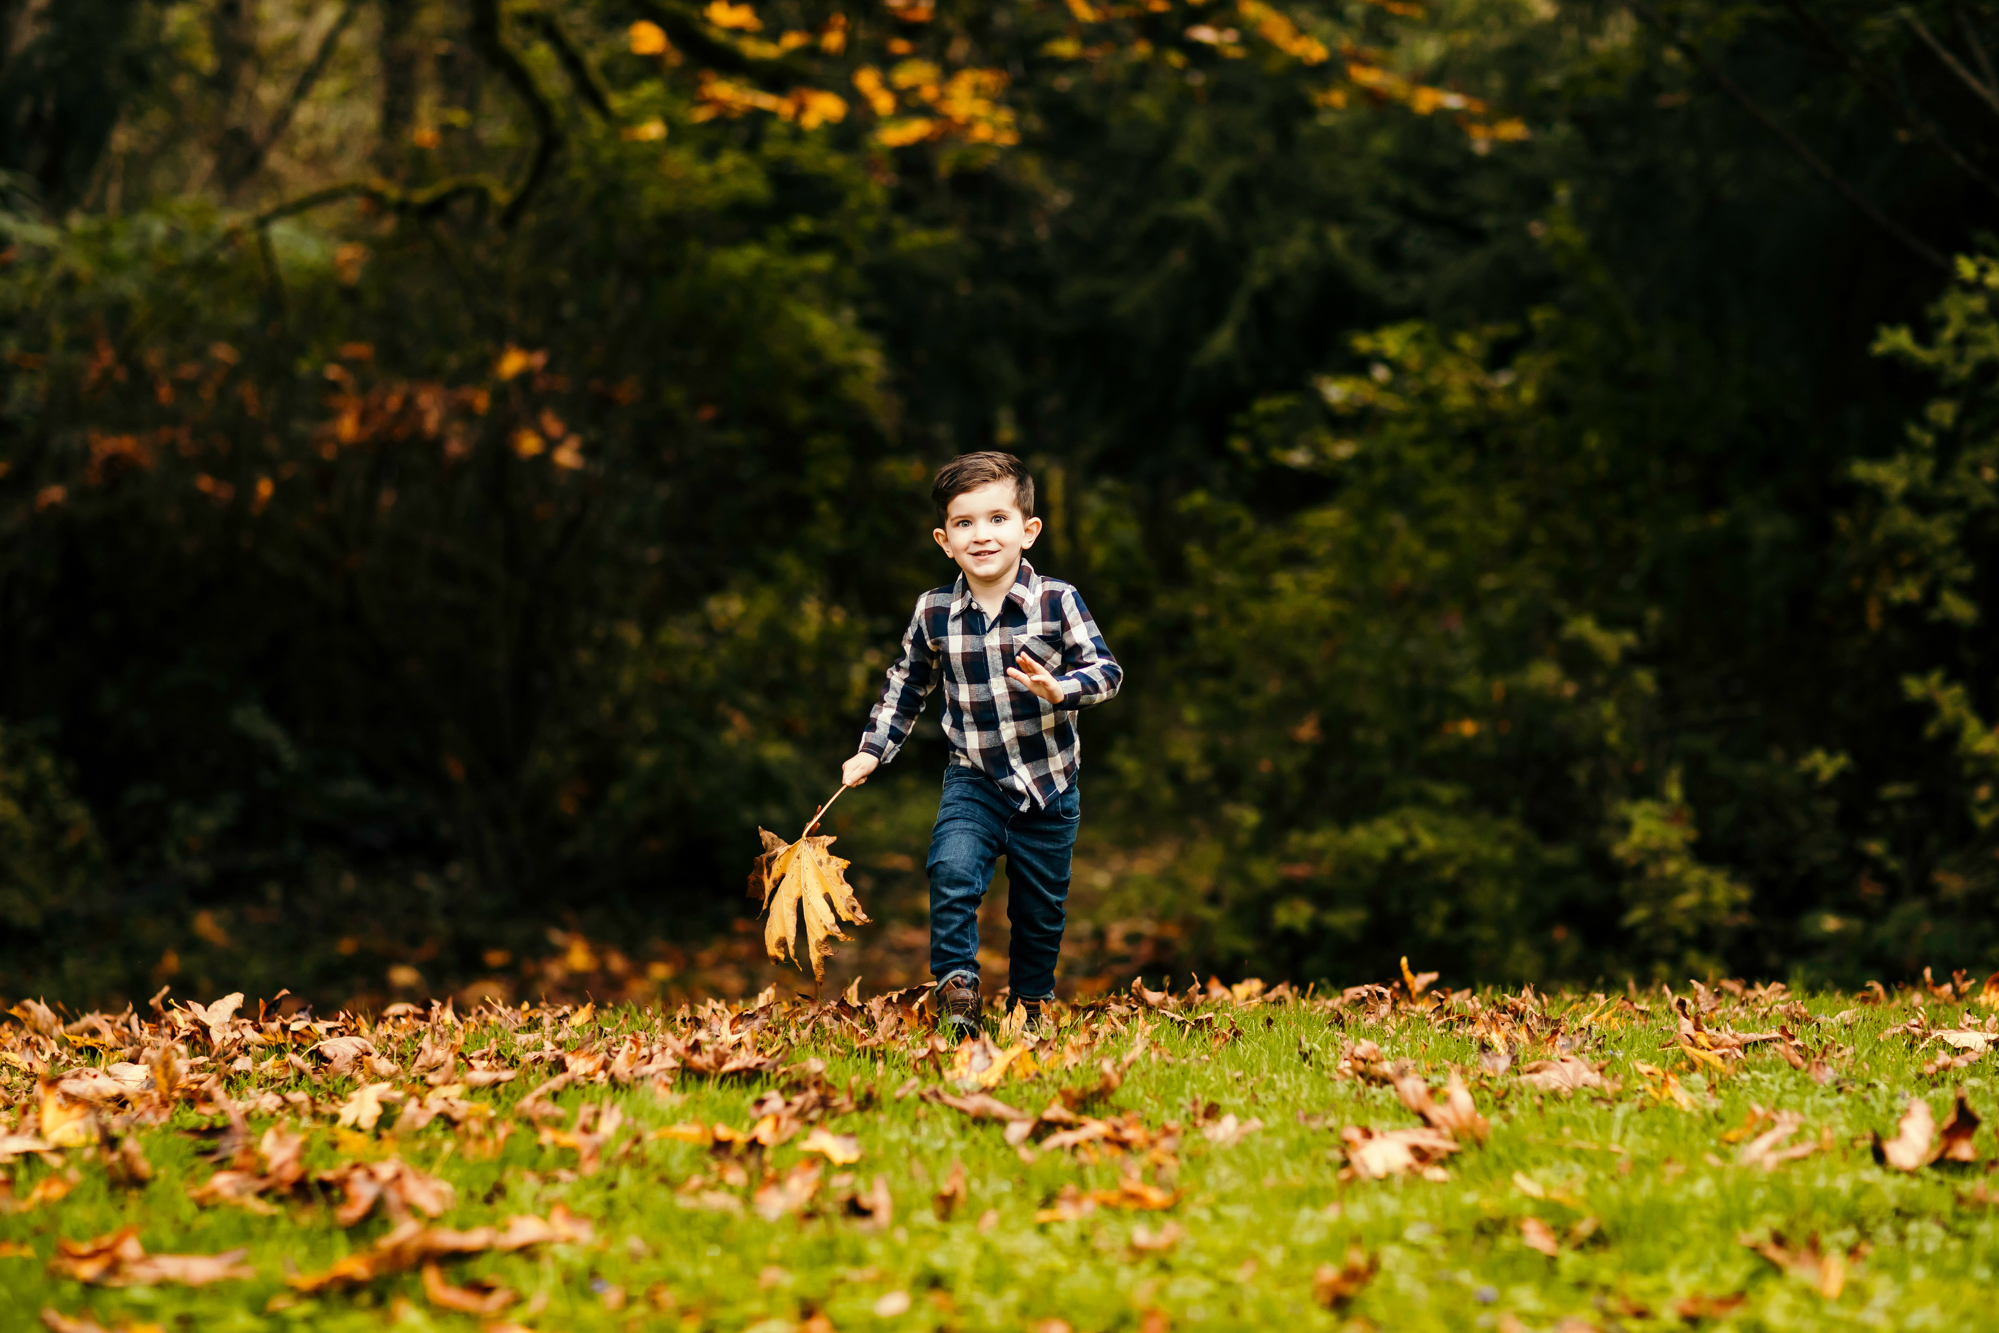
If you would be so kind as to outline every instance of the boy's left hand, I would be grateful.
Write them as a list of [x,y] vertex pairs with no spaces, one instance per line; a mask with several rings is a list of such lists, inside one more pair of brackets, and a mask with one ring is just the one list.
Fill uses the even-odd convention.
[[1009,680],[1051,703],[1058,704],[1064,700],[1057,679],[1044,667],[1024,652],[1017,656],[1018,667],[1009,669],[1007,673]]

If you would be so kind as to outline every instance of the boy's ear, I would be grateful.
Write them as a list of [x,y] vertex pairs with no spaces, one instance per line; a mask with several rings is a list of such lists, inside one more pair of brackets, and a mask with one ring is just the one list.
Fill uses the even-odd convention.
[[947,534],[943,528],[939,527],[933,530],[933,537],[940,549],[946,554],[947,558],[951,558],[951,553]]
[[1023,523],[1024,547],[1031,546],[1037,538],[1043,527],[1042,520],[1038,517],[1030,517]]

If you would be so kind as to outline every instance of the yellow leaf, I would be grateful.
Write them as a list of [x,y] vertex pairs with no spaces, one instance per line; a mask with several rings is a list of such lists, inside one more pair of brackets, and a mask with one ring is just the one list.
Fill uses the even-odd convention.
[[402,1099],[401,1094],[394,1091],[391,1083],[383,1082],[366,1085],[356,1090],[339,1109],[337,1124],[342,1127],[351,1126],[365,1133],[374,1129],[382,1115],[385,1101],[398,1101]]
[[55,1147],[80,1147],[97,1141],[99,1132],[89,1103],[72,1098],[60,1090],[56,1081],[46,1078],[41,1081],[40,1134],[47,1143]]
[[547,351],[529,352],[517,346],[509,344],[497,362],[494,373],[495,377],[503,382],[509,381],[530,370],[538,371],[546,365]]
[[656,117],[642,124],[623,127],[620,132],[621,137],[627,141],[644,142],[661,140],[667,137],[668,130],[663,120]]
[[895,97],[886,87],[879,70],[872,66],[864,66],[853,72],[852,82],[879,118],[892,115],[898,106]]
[[823,1126],[815,1127],[800,1146],[800,1152],[822,1154],[834,1165],[849,1165],[859,1161],[862,1155],[857,1136],[834,1134]]
[[709,1126],[700,1122],[683,1122],[660,1127],[649,1132],[647,1139],[669,1139],[706,1146],[714,1142],[714,1135]]
[[908,59],[898,63],[890,70],[889,81],[894,87],[903,89],[933,87],[941,84],[943,77],[940,67],[933,62],[920,59]]
[[641,20],[632,24],[628,31],[630,50],[636,55],[662,55],[671,49],[671,44],[663,28],[653,22]]
[[515,432],[511,442],[515,453],[523,459],[535,457],[546,450],[546,441],[532,429],[523,428]]
[[886,122],[878,128],[875,138],[884,146],[891,148],[906,146],[933,137],[939,123],[929,118],[900,118]]
[[[850,863],[829,853],[832,836],[806,837],[790,844],[761,829],[766,850],[752,876],[753,885],[761,882],[763,902],[768,915],[765,934],[766,949],[771,961],[783,961],[788,953],[791,963],[802,968],[808,956],[816,981],[823,981],[825,959],[833,952],[831,940],[849,938],[838,928],[841,921],[864,924],[869,921],[842,873]],[[796,944],[797,922],[803,916],[807,947],[802,956]]]
[[844,120],[847,110],[846,101],[834,93],[819,89],[804,88],[794,91],[787,100],[791,109],[786,119],[795,119],[801,129],[810,130],[828,122],[836,123]]
[[712,25],[720,28],[751,32],[760,31],[763,25],[750,4],[732,4],[725,0],[712,0],[703,12],[703,17]]

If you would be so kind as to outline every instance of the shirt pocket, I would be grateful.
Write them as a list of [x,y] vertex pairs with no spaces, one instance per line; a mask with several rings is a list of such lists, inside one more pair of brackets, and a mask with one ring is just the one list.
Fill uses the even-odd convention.
[[[1014,638],[1013,647],[1014,654],[1023,653],[1052,674],[1059,674],[1062,666],[1062,653],[1060,644],[1037,636],[1025,635]],[[1016,665],[1009,661],[1009,666]]]

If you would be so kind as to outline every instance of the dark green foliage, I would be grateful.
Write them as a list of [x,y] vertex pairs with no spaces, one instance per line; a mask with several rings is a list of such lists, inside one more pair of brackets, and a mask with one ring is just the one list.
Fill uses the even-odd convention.
[[[76,949],[57,917],[103,941],[85,985],[131,991],[169,976],[299,988],[369,985],[395,960],[440,983],[478,974],[487,948],[529,952],[551,922],[693,942],[732,918],[756,826],[796,823],[831,789],[914,594],[947,574],[926,541],[928,468],[961,449],[1012,447],[1042,472],[1045,569],[1078,582],[1131,673],[1124,698],[1088,720],[1092,904],[1183,927],[1187,965],[1310,979],[1418,964],[1488,980],[1796,967],[1838,976],[1999,965],[1990,826],[1999,806],[1986,609],[1992,554],[1990,269],[1967,267],[1920,330],[1949,277],[1935,255],[1979,250],[1994,209],[1979,44],[1949,6],[1445,5],[1417,20],[1366,3],[1295,10],[1334,54],[1319,64],[1182,37],[1189,22],[1250,24],[1250,11],[947,5],[928,27],[857,15],[947,66],[1005,69],[1021,143],[883,148],[839,69],[745,54],[683,7],[562,4],[533,15],[439,2],[399,6],[388,69],[324,7],[55,5],[0,68],[13,196],[0,284],[0,708],[14,808],[4,989],[36,984]],[[708,118],[691,86],[696,62],[782,90],[821,82],[848,95],[849,117],[809,133],[764,112]],[[1373,62],[1525,120],[1527,140],[1474,140],[1467,117],[1343,83],[1345,62]],[[329,205],[248,227],[238,212],[352,175]],[[626,26],[643,12],[664,22],[689,63],[632,54]],[[770,3],[762,36],[822,30],[830,6]],[[904,766],[938,762],[927,734]]]

